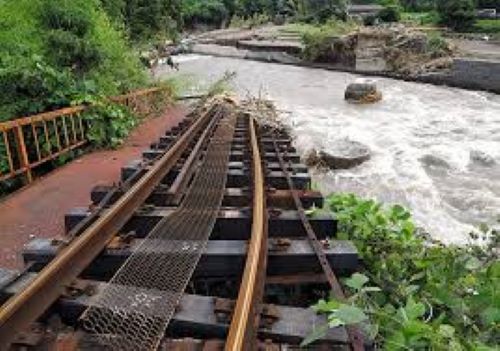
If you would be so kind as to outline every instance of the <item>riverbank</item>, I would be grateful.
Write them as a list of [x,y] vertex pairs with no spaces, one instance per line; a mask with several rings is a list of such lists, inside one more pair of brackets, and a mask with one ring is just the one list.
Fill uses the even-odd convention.
[[[304,60],[299,55],[303,47],[297,34],[284,31],[278,25],[250,30],[241,30],[233,29],[210,32],[194,38],[194,43],[191,47],[191,53],[276,63],[357,74],[365,76],[374,76],[391,78],[401,80],[451,86],[465,89],[486,91],[500,94],[500,44],[498,48],[498,56],[494,55],[496,47],[493,43],[488,46],[489,56],[481,55],[482,51],[472,51],[460,50],[458,56],[443,60],[442,67],[435,67],[430,70],[410,74],[387,70],[386,64],[377,57],[372,57],[369,51],[364,58],[355,58],[353,63],[347,64],[341,62],[336,64],[326,63],[317,63]],[[470,47],[461,44],[460,48]]]

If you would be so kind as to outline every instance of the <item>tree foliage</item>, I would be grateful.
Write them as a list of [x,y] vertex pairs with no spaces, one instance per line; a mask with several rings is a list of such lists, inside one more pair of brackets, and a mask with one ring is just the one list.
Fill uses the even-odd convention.
[[477,4],[479,8],[496,8],[497,10],[500,9],[500,0],[477,0]]
[[101,4],[96,0],[7,0],[0,3],[0,88],[2,92],[0,96],[0,120],[10,119],[67,105],[76,97],[82,94],[95,93],[114,95],[144,84],[145,80],[139,61],[129,48],[123,34],[112,23],[101,8]]
[[185,0],[183,4],[183,20],[186,26],[192,27],[201,24],[220,26],[225,22],[228,22],[230,18],[230,10],[222,0],[208,0],[204,1],[194,0]]
[[465,30],[471,28],[474,23],[475,19],[475,5],[473,0],[437,0],[437,9],[440,15],[442,23],[450,27],[455,30]]

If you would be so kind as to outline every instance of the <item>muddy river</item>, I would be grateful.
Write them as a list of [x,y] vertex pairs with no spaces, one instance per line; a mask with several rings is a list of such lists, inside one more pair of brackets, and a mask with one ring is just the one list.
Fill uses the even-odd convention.
[[314,175],[315,181],[323,192],[352,192],[365,196],[373,197],[388,203],[400,203],[412,209],[416,221],[434,237],[448,243],[462,243],[468,240],[468,233],[480,224],[497,225],[500,218],[500,96],[484,93],[373,77],[384,96],[383,102],[369,106],[349,105],[343,99],[345,86],[361,77],[352,74],[225,58],[191,55],[177,57],[181,69],[176,74],[166,67],[156,74],[164,76],[180,75],[194,83],[199,90],[220,78],[226,71],[237,72],[232,84],[241,97],[248,94],[265,96],[274,100],[280,110],[283,121],[292,128],[296,147],[302,154],[313,148],[327,151],[335,141],[345,138],[365,144],[371,149],[372,156],[369,161],[353,169]]

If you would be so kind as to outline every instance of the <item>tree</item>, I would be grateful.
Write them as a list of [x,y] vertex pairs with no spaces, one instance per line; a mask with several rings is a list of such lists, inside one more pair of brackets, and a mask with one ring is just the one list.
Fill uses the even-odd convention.
[[477,3],[479,8],[493,8],[500,9],[500,0],[478,0]]
[[185,0],[183,4],[183,15],[185,26],[192,27],[201,23],[211,25],[219,26],[230,18],[229,12],[224,3],[219,0],[206,0],[202,1],[196,0]]
[[122,22],[123,20],[123,14],[125,9],[125,5],[126,1],[124,0],[101,0],[102,5],[104,9],[108,15],[111,19],[118,22]]
[[124,17],[125,24],[133,40],[146,40],[156,36],[173,36],[182,26],[182,4],[181,0],[127,0],[125,6],[124,13]]
[[459,30],[457,31],[465,30],[469,28],[474,24],[475,18],[475,5],[473,0],[437,0],[437,8],[441,18],[442,23],[450,27],[454,30]]

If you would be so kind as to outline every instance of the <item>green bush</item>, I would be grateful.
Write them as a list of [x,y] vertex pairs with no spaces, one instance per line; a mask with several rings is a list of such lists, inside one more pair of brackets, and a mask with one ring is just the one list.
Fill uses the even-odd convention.
[[303,55],[305,59],[315,62],[329,62],[334,50],[332,43],[332,38],[347,34],[357,29],[359,27],[356,23],[349,21],[345,22],[336,20],[330,20],[325,24],[320,26],[312,25],[295,25],[296,30],[302,35],[302,41],[304,45]]
[[[352,240],[358,249],[365,269],[363,274],[356,274],[343,282],[351,296],[347,301],[341,302],[334,299],[319,302],[315,307],[316,311],[327,314],[330,327],[363,323],[362,326],[383,350],[493,350],[500,344],[500,262],[495,251],[500,241],[500,234],[492,230],[488,233],[492,241],[486,246],[445,246],[428,238],[417,230],[409,212],[401,206],[386,207],[372,200],[361,199],[350,194],[338,194],[327,198],[328,206],[338,220],[338,238]],[[328,329],[327,326],[304,342],[310,343]]]
[[475,32],[481,33],[492,34],[500,33],[500,20],[491,19],[479,19],[481,20],[477,20],[472,29]]
[[85,36],[92,28],[92,13],[87,11],[85,7],[74,6],[67,2],[57,0],[53,1],[44,2],[43,5],[40,9],[40,18],[42,26],[50,29],[67,31],[72,33],[79,37]]
[[205,24],[219,26],[229,17],[229,13],[222,1],[218,0],[201,1],[197,0],[189,0],[184,2],[184,11],[183,15],[185,25],[194,26],[198,24]]
[[431,11],[427,12],[405,12],[401,14],[401,21],[408,22],[415,25],[435,25],[439,24],[441,20],[437,11]]
[[372,14],[365,16],[363,19],[363,24],[366,26],[372,26],[376,25],[379,19],[377,15]]
[[441,19],[442,24],[448,26],[454,30],[461,31],[470,29],[473,25],[475,20],[475,4],[473,0],[437,0],[437,9]]
[[431,34],[428,36],[427,43],[427,52],[431,53],[434,57],[438,57],[444,54],[448,54],[449,49],[449,45],[445,38],[441,37],[443,36],[439,34]]
[[388,22],[386,23],[395,22],[399,22],[401,18],[401,14],[400,9],[399,7],[395,5],[390,5],[392,6],[387,6],[378,13],[378,18],[383,22]]
[[68,105],[80,94],[90,94],[115,95],[145,84],[146,78],[138,59],[128,46],[123,34],[110,21],[97,0],[5,0],[0,3],[0,79],[0,121],[40,112]]

